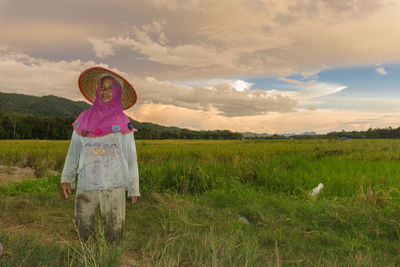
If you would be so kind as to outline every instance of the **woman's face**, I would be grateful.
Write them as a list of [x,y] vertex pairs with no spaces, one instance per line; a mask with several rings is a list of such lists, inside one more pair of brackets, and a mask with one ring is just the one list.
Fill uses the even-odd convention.
[[100,86],[99,95],[101,100],[106,103],[111,101],[112,99],[112,86],[114,82],[114,80],[110,78],[106,78],[104,79],[103,79],[101,84]]

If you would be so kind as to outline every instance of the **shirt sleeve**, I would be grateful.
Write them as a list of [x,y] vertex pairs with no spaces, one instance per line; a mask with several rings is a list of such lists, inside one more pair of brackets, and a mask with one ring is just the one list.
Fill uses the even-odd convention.
[[61,182],[59,183],[69,183],[71,184],[71,188],[74,189],[75,187],[75,179],[77,166],[79,162],[79,158],[81,151],[82,146],[80,138],[77,133],[74,130],[73,132],[67,156],[65,162],[63,170],[61,176]]
[[139,175],[137,158],[135,142],[134,141],[134,137],[133,133],[129,133],[124,136],[125,138],[124,152],[127,160],[129,172],[128,181],[128,197],[135,196],[141,196],[139,190]]

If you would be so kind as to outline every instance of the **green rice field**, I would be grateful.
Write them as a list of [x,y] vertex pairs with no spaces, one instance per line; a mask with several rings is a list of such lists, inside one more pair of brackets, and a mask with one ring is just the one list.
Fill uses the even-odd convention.
[[[249,140],[243,141],[193,140],[136,140],[139,167],[141,196],[135,204],[127,202],[127,208],[124,239],[120,247],[112,247],[101,240],[86,247],[78,239],[73,222],[74,196],[65,201],[59,191],[60,176],[70,141],[0,140],[0,164],[5,171],[3,177],[11,177],[17,169],[28,168],[33,171],[30,177],[0,179],[0,242],[5,248],[0,260],[0,266],[252,266],[400,266],[400,139],[351,139],[345,140]],[[316,199],[310,198],[309,191],[322,182],[324,187]],[[100,223],[98,229],[101,237]]]

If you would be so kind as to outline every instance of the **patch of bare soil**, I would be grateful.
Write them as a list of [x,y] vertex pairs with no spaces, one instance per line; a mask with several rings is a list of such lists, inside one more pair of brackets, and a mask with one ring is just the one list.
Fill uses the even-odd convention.
[[140,256],[140,255],[133,254],[133,253],[127,250],[121,255],[120,261],[121,267],[134,267],[139,266]]
[[20,181],[24,179],[34,177],[34,171],[33,169],[29,167],[21,168],[13,166],[8,166],[0,165],[0,185],[8,183],[10,181]]
[[[22,168],[15,166],[10,166],[0,165],[0,185],[2,185],[6,184],[10,181],[20,181],[24,179],[29,178],[35,177],[35,170],[29,167]],[[56,175],[60,174],[56,171],[52,170],[48,170],[48,174]]]

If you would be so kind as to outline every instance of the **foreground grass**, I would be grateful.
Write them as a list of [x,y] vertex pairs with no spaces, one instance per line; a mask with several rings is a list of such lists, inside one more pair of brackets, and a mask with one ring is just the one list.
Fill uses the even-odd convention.
[[[202,194],[145,193],[136,204],[127,203],[126,227],[121,248],[107,247],[104,243],[83,249],[72,223],[74,199],[64,200],[58,192],[22,192],[27,189],[15,189],[13,193],[0,191],[0,241],[4,246],[5,252],[0,258],[0,266],[57,266],[61,265],[104,266],[291,266],[333,266],[395,266],[400,264],[400,209],[397,200],[386,206],[375,205],[371,202],[360,202],[359,198],[324,199],[313,201],[306,197],[293,197],[282,194],[268,194],[253,187],[233,182],[229,188],[211,190]],[[250,224],[241,223],[238,219],[239,215],[249,218]],[[56,180],[49,178],[47,183],[54,184]],[[97,223],[101,219],[97,211]]]
[[[78,238],[73,223],[74,195],[67,201],[59,193],[60,176],[48,176],[48,169],[61,171],[68,148],[68,141],[0,141],[0,165],[32,166],[37,177],[0,186],[0,241],[6,249],[0,259],[1,266],[189,266],[400,266],[400,167],[400,140],[389,140],[245,141],[136,141],[137,147],[142,195],[136,204],[127,203],[125,236],[120,248],[113,247],[103,243],[99,226],[99,242],[84,246]],[[308,192],[320,182],[324,183],[324,188],[316,201],[309,198]],[[249,225],[240,221],[238,216],[248,218]],[[100,221],[99,210],[96,218]]]

